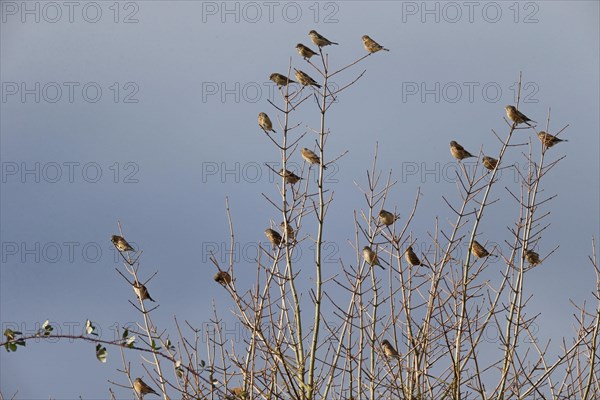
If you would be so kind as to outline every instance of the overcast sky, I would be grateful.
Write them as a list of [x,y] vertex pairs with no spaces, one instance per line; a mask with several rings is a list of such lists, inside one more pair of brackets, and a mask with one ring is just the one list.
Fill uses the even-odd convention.
[[[44,320],[51,320],[59,333],[81,332],[86,317],[95,321],[104,339],[113,339],[115,326],[140,320],[128,301],[135,295],[113,268],[120,266],[109,239],[121,221],[126,237],[144,250],[141,263],[144,277],[159,271],[149,286],[151,295],[161,303],[154,315],[156,325],[172,330],[174,314],[198,326],[210,319],[213,300],[227,320],[231,321],[226,293],[211,280],[215,268],[207,261],[209,249],[225,260],[230,243],[224,201],[228,195],[239,248],[238,279],[254,279],[256,242],[265,240],[263,232],[271,220],[281,219],[260,193],[276,195],[276,186],[265,162],[277,162],[278,154],[257,126],[256,115],[265,110],[275,122],[277,113],[266,100],[281,101],[267,77],[273,72],[287,73],[288,64],[310,71],[294,48],[297,42],[310,43],[307,33],[313,28],[341,45],[327,48],[332,66],[341,66],[364,54],[360,36],[368,34],[391,51],[377,54],[333,79],[340,87],[366,69],[363,79],[341,95],[329,114],[331,158],[347,150],[348,154],[328,170],[327,181],[336,194],[325,239],[332,243],[330,271],[339,270],[338,257],[353,263],[356,258],[348,242],[354,235],[352,213],[366,206],[354,182],[366,185],[365,171],[371,167],[375,144],[379,143],[379,168],[393,171],[397,183],[387,202],[406,216],[419,186],[423,194],[412,230],[425,246],[436,216],[443,222],[452,216],[441,195],[458,200],[448,142],[455,139],[472,152],[497,153],[500,145],[490,130],[505,134],[504,105],[513,104],[519,72],[523,73],[522,111],[536,121],[544,122],[551,107],[550,133],[570,124],[561,137],[570,140],[547,153],[550,160],[567,156],[543,183],[545,194],[559,194],[549,207],[551,224],[537,250],[543,255],[560,243],[559,250],[531,275],[525,289],[534,296],[529,314],[543,313],[538,322],[540,335],[558,342],[561,336],[573,334],[570,301],[592,300],[593,275],[586,257],[591,253],[591,238],[599,234],[599,5],[597,1],[465,2],[204,2],[196,1],[72,2],[2,1],[0,34],[2,95],[0,117],[2,170],[1,213],[1,327],[32,333]],[[26,399],[106,398],[109,379],[125,382],[115,369],[122,367],[116,350],[109,348],[109,362],[98,363],[91,343],[30,343],[15,354],[0,351],[0,388],[4,396]],[[503,200],[487,213],[481,229],[489,242],[502,244],[518,214],[502,187],[514,184],[514,174],[506,170],[494,191]],[[303,125],[318,126],[317,106],[308,100],[294,118]],[[514,148],[506,158],[523,166],[522,150]],[[142,375],[139,356],[131,352],[135,375]],[[533,137],[531,130],[514,133],[523,143]],[[302,255],[310,263],[312,252],[307,242]],[[120,397],[132,397],[127,390],[115,388]],[[312,147],[312,138],[307,136],[302,145]],[[301,165],[298,153],[291,160]]]

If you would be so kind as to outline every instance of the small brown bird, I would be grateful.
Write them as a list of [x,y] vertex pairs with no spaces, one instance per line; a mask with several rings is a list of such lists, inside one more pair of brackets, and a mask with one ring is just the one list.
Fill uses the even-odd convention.
[[409,246],[406,251],[405,254],[405,258],[408,263],[413,266],[417,266],[422,265],[422,264],[419,258],[413,250],[412,246]]
[[278,172],[280,176],[284,177],[285,183],[294,184],[296,184],[298,181],[303,179],[292,172],[288,170],[284,170],[282,169]]
[[139,378],[136,378],[134,382],[134,390],[142,397],[146,394],[154,394],[158,395],[158,393],[145,383]]
[[331,41],[324,37],[314,30],[309,31],[309,35],[311,39],[314,44],[320,47],[323,47],[329,45],[338,45],[338,43],[334,42]]
[[225,271],[219,271],[213,276],[214,281],[222,285],[227,285],[231,283],[232,279],[230,275],[230,274]]
[[482,161],[482,163],[486,169],[490,170],[494,170],[496,168],[498,161],[497,159],[487,156],[483,156]]
[[289,223],[288,223],[287,228],[286,230],[285,223],[286,222],[282,222],[280,225],[282,232],[287,232],[287,240],[290,241],[294,241],[295,239],[295,233],[293,229]]
[[276,231],[270,228],[269,228],[265,230],[265,234],[268,239],[273,245],[278,246],[282,243],[282,236]]
[[526,259],[531,265],[535,265],[540,264],[541,261],[538,253],[531,250],[526,250],[525,255]]
[[376,265],[380,266],[383,269],[385,269],[380,263],[378,259],[377,253],[372,250],[369,246],[365,246],[363,249],[363,257],[367,263],[371,265],[371,266]]
[[370,53],[374,53],[379,51],[381,50],[388,51],[390,50],[382,46],[376,42],[367,35],[363,35],[362,38],[363,43],[366,50]]
[[450,150],[453,157],[460,161],[461,160],[466,159],[464,158],[474,157],[476,157],[467,151],[459,144],[455,141],[451,141],[450,144]]
[[383,351],[387,357],[398,358],[400,358],[399,354],[396,350],[391,344],[388,340],[383,340],[381,343]]
[[561,139],[560,139],[553,135],[545,132],[544,131],[540,131],[537,135],[543,145],[549,148],[561,142],[565,142],[569,140]]
[[476,257],[481,258],[487,257],[491,255],[481,244],[474,240],[473,241],[471,248],[471,253],[476,256]]
[[381,223],[387,226],[392,225],[398,218],[397,216],[392,213],[382,209],[379,213],[378,216]]
[[286,76],[278,73],[272,73],[270,76],[270,80],[277,84],[279,86],[285,86],[291,83],[298,83],[290,79]]
[[121,236],[116,235],[112,235],[111,240],[114,245],[120,252],[135,251],[131,245]]
[[[241,387],[236,387],[231,389],[230,390],[230,391],[233,395],[233,399],[244,399],[248,397],[248,393]],[[228,398],[230,398],[229,395]]]
[[133,289],[135,293],[140,299],[142,301],[147,299],[153,302],[156,302],[151,297],[146,287],[142,284],[136,281],[133,285]]
[[507,117],[517,125],[523,123],[527,124],[529,126],[533,126],[528,122],[532,122],[534,123],[537,121],[534,121],[529,118],[522,113],[513,106],[508,104],[505,108],[506,113]]
[[[311,164],[320,164],[320,157],[315,153],[307,148],[303,148],[300,150],[302,158]],[[327,166],[323,166],[324,169],[327,169]]]
[[266,113],[262,112],[261,111],[258,115],[258,123],[261,128],[268,134],[271,131],[275,133],[277,132],[273,129],[272,122]]
[[295,69],[295,76],[299,83],[300,83],[305,86],[314,86],[318,88],[321,88],[321,84],[320,86],[316,81],[303,71]]
[[311,57],[317,55],[318,57],[318,54],[308,47],[300,43],[299,42],[296,46],[296,50],[297,49],[299,54],[306,59],[310,59]]

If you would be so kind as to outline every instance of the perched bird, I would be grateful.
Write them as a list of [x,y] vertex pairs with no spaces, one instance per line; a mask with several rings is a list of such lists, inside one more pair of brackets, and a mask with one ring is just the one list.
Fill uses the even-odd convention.
[[[230,391],[233,395],[233,399],[243,399],[247,398],[248,394],[242,387],[236,387],[231,389],[230,390]],[[228,398],[230,398],[229,395]]]
[[376,42],[367,35],[363,35],[362,38],[363,43],[366,50],[370,53],[374,53],[379,51],[381,50],[388,51],[390,50],[382,46]]
[[419,258],[413,250],[412,246],[409,246],[406,251],[405,254],[405,258],[408,263],[413,266],[417,266],[422,265],[422,264]]
[[397,216],[392,213],[382,209],[379,213],[378,216],[381,223],[387,226],[392,225],[398,218]]
[[474,240],[470,249],[472,254],[479,258],[482,258],[490,256],[490,254],[481,244]]
[[142,397],[146,394],[154,394],[158,395],[158,393],[145,383],[139,378],[136,378],[134,382],[134,390]]
[[459,144],[455,141],[451,141],[450,144],[450,150],[453,157],[460,161],[461,160],[466,159],[464,158],[475,157],[472,154],[467,151]]
[[295,69],[295,76],[299,83],[300,83],[305,86],[314,86],[318,88],[321,88],[321,84],[320,86],[316,81],[303,71]]
[[300,43],[299,42],[296,46],[296,50],[297,49],[299,54],[306,59],[310,59],[313,56],[318,54],[308,47]]
[[507,117],[517,125],[523,123],[527,124],[529,126],[533,126],[528,122],[536,122],[527,117],[513,106],[508,104],[505,108],[506,113]]
[[135,293],[140,299],[142,301],[147,299],[153,302],[156,302],[151,297],[146,287],[142,284],[136,281],[133,285],[133,289]]
[[266,236],[273,245],[278,246],[281,244],[282,240],[282,236],[276,231],[270,228],[269,228],[265,230],[265,234]]
[[391,344],[388,340],[383,340],[381,344],[384,352],[386,356],[394,358],[400,358],[399,354],[396,350]]
[[293,229],[289,223],[288,223],[287,228],[286,230],[285,222],[281,222],[280,226],[282,230],[282,232],[286,232],[287,234],[287,240],[290,241],[294,241],[295,239],[295,233]]
[[[320,164],[320,157],[317,155],[312,151],[307,148],[303,148],[300,150],[302,158],[311,164]],[[327,169],[327,166],[323,166],[324,169]]]
[[291,83],[297,83],[286,76],[278,73],[272,73],[270,76],[270,80],[277,84],[279,86],[285,86]]
[[262,112],[261,111],[258,115],[258,120],[259,126],[266,132],[264,133],[268,133],[271,131],[275,133],[277,132],[273,129],[272,122],[266,113]]
[[545,132],[543,131],[538,132],[538,137],[542,143],[545,147],[549,148],[559,143],[565,141],[563,142],[569,141],[564,139],[560,139],[553,135]]
[[120,252],[127,251],[135,251],[131,245],[121,236],[116,235],[112,235],[111,240],[114,245]]
[[493,170],[496,168],[498,161],[497,159],[487,156],[483,156],[482,161],[483,166],[489,170]]
[[371,265],[371,266],[376,265],[380,266],[383,269],[385,269],[380,263],[378,259],[377,253],[372,250],[369,246],[365,246],[363,249],[363,257],[367,263]]
[[531,250],[526,250],[525,255],[526,259],[531,265],[535,265],[540,264],[541,260],[540,262],[539,254],[538,253]]
[[294,184],[298,182],[299,180],[303,179],[292,172],[288,170],[284,170],[282,169],[279,171],[279,175],[283,177],[285,181],[285,183]]
[[220,283],[218,284],[225,285],[230,284],[232,279],[230,275],[225,271],[219,271],[219,272],[215,274],[213,278],[215,282]]
[[309,35],[313,43],[318,46],[321,47],[334,44],[335,45],[339,45],[337,44],[339,43],[333,42],[324,37],[314,30],[309,31]]

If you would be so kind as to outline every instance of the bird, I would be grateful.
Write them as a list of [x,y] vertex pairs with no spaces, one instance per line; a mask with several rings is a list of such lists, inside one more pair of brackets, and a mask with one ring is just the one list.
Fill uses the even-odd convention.
[[537,135],[540,140],[545,147],[549,148],[561,142],[565,142],[569,140],[564,139],[560,139],[553,135],[545,132],[546,131],[540,131]]
[[540,264],[541,260],[540,262],[539,254],[538,253],[531,250],[526,250],[525,255],[526,259],[531,265],[535,265]]
[[464,147],[459,144],[455,141],[451,141],[450,144],[450,150],[453,157],[460,161],[466,158],[472,157],[476,157],[464,149]]
[[422,264],[419,258],[413,250],[412,246],[409,246],[406,251],[405,254],[405,258],[408,263],[413,266],[417,266],[422,265]]
[[213,276],[214,281],[220,284],[225,285],[230,284],[232,279],[230,275],[225,271],[219,271]]
[[290,79],[286,76],[278,73],[272,73],[270,76],[270,80],[277,84],[279,86],[285,86],[291,83],[298,83]]
[[[319,156],[311,150],[307,148],[301,148],[300,152],[304,160],[311,164],[321,164]],[[327,168],[324,164],[323,169],[327,169]]]
[[299,42],[296,46],[296,50],[297,49],[299,54],[306,59],[310,59],[312,56],[317,55],[318,57],[318,54],[308,47],[300,43]]
[[155,302],[155,300],[151,298],[147,289],[144,285],[136,281],[133,285],[133,289],[135,293],[140,299],[142,301],[147,299],[153,302]]
[[381,50],[388,51],[390,50],[382,46],[376,42],[367,35],[363,35],[362,38],[363,43],[366,50],[370,53],[374,53],[379,51]]
[[287,228],[286,230],[285,221],[282,221],[280,225],[282,232],[286,232],[287,234],[287,240],[290,241],[294,241],[295,239],[295,233],[293,229],[289,223],[287,224]]
[[268,228],[264,231],[266,236],[273,245],[278,246],[281,244],[282,240],[282,236],[276,231],[270,228]]
[[[242,387],[236,387],[231,389],[230,390],[230,391],[233,395],[232,399],[243,399],[247,398],[248,394]],[[232,398],[228,396],[227,396],[227,398]]]
[[479,258],[483,258],[487,257],[491,255],[482,245],[475,240],[474,239],[471,248],[471,253],[477,257]]
[[146,394],[154,394],[158,395],[158,393],[145,383],[140,378],[136,378],[134,382],[134,390],[142,397]]
[[299,83],[300,83],[305,86],[314,86],[318,88],[321,88],[321,84],[320,86],[314,79],[304,72],[300,70],[295,69],[295,76]]
[[311,39],[314,44],[320,47],[323,47],[329,45],[338,45],[338,43],[334,42],[331,41],[324,37],[314,30],[309,31],[309,35]]
[[400,356],[396,349],[394,348],[388,340],[383,340],[381,343],[382,348],[386,356],[394,358],[400,358]]
[[376,265],[380,266],[382,269],[386,269],[380,264],[376,251],[375,253],[369,246],[365,246],[363,249],[363,257],[367,263],[371,265],[371,266]]
[[111,240],[114,245],[120,252],[135,251],[131,245],[121,236],[116,235],[112,235]]
[[273,129],[272,122],[266,113],[262,112],[261,111],[258,115],[258,120],[259,126],[266,132],[264,133],[268,133],[271,131],[275,133],[277,132]]
[[505,108],[506,113],[507,117],[517,125],[523,123],[527,124],[529,126],[533,126],[528,122],[532,122],[534,123],[537,121],[534,121],[529,118],[522,113],[515,107],[511,105],[507,105]]
[[382,209],[379,213],[378,216],[381,223],[387,226],[392,225],[398,218],[397,216],[392,213]]
[[282,168],[279,172],[279,175],[283,177],[285,181],[285,183],[294,184],[303,179],[292,172],[288,170],[284,171]]
[[497,159],[487,156],[483,156],[482,161],[483,166],[489,170],[493,170],[496,168],[498,161]]

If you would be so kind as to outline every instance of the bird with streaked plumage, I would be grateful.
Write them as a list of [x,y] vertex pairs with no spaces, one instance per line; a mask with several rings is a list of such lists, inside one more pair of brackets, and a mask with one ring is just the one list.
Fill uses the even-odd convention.
[[476,157],[464,149],[464,147],[459,144],[455,141],[451,141],[450,144],[450,150],[453,157],[459,161],[470,157]]
[[540,140],[545,147],[548,148],[552,147],[557,144],[561,142],[565,142],[569,141],[565,139],[560,139],[557,137],[544,131],[540,131],[537,135]]
[[521,124],[524,123],[531,127],[532,125],[528,122],[530,122],[537,123],[526,116],[515,107],[511,105],[507,105],[505,108],[506,114],[509,119],[515,123],[515,125]]
[[142,301],[147,299],[153,302],[155,302],[155,300],[150,296],[146,286],[138,282],[133,283],[133,288],[134,292],[138,297]]
[[363,249],[363,257],[368,264],[372,266],[377,265],[381,267],[382,269],[386,269],[380,264],[376,251],[375,253],[369,246],[365,246]]
[[367,35],[363,35],[362,38],[363,44],[366,50],[370,53],[374,53],[382,50],[390,52],[388,51],[390,50],[382,46],[372,39]]
[[393,346],[388,340],[382,340],[381,345],[385,355],[388,357],[395,358],[400,358],[399,354],[395,348]]
[[136,378],[134,382],[134,389],[142,398],[147,394],[154,394],[158,395],[159,394],[155,391],[140,378]]
[[298,81],[298,82],[304,86],[314,86],[321,89],[321,85],[317,83],[314,79],[304,72],[300,70],[296,69],[295,70],[295,76]]
[[320,55],[308,47],[300,43],[299,42],[296,46],[296,50],[297,49],[299,54],[304,58],[308,60],[309,59],[313,56],[317,56]]
[[482,160],[482,164],[483,164],[485,168],[491,171],[495,169],[497,165],[498,161],[497,159],[487,156],[483,156]]
[[[305,160],[310,164],[321,164],[319,156],[311,150],[307,148],[301,148],[300,152],[303,159]],[[323,166],[324,169],[327,169],[327,166]]]
[[291,83],[298,83],[284,75],[279,73],[272,73],[269,79],[275,83],[280,87],[289,85]]
[[267,114],[261,111],[258,115],[258,121],[259,125],[267,134],[272,131],[272,132],[276,133],[277,132],[273,129],[272,122]]
[[124,237],[117,235],[111,235],[111,240],[114,245],[117,249],[118,251],[122,252],[135,251],[131,245],[124,239]]
[[329,45],[338,45],[338,43],[334,42],[331,41],[326,38],[314,30],[309,31],[309,35],[311,39],[314,44],[320,47],[323,47]]

